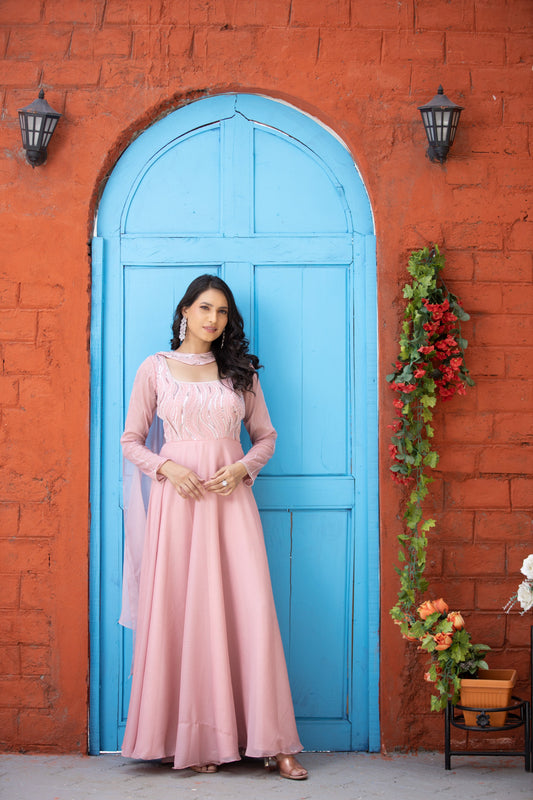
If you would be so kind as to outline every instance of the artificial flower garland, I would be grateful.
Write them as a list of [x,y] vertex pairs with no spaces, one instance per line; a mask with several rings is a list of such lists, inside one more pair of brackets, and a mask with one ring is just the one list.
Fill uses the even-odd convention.
[[410,491],[403,515],[407,531],[398,536],[400,544],[399,559],[401,566],[396,568],[400,578],[400,589],[397,602],[390,613],[406,639],[419,642],[419,647],[431,655],[431,665],[425,677],[435,683],[436,694],[431,699],[431,710],[439,710],[445,707],[449,697],[457,702],[461,674],[470,674],[487,666],[482,657],[488,646],[472,644],[460,612],[449,612],[445,600],[427,601],[417,608],[420,596],[429,587],[424,575],[426,564],[427,534],[436,525],[433,518],[424,519],[422,505],[433,479],[426,473],[437,466],[439,456],[432,444],[434,433],[432,422],[437,399],[446,400],[465,393],[466,385],[474,385],[465,366],[464,352],[468,342],[462,337],[460,323],[469,319],[456,296],[449,291],[440,277],[445,260],[436,246],[411,253],[408,266],[412,281],[403,287],[403,296],[407,301],[400,337],[400,350],[394,371],[386,377],[396,395],[393,402],[397,418],[390,427],[393,431],[390,447],[392,480],[409,487]]

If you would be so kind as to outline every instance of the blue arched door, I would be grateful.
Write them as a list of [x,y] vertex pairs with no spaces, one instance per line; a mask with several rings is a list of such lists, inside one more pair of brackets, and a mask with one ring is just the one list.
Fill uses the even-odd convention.
[[129,698],[130,634],[118,626],[122,551],[121,456],[118,442],[136,369],[148,354],[168,347],[172,312],[191,279],[204,272],[217,273],[231,285],[242,313],[252,349],[266,366],[260,377],[279,437],[276,452],[256,483],[255,492],[263,521],[273,584],[301,737],[306,749],[345,750],[378,748],[377,673],[378,532],[377,511],[376,336],[375,244],[368,196],[348,151],[329,131],[293,108],[257,95],[223,95],[188,104],[152,126],[125,151],[108,181],[100,205],[93,254],[92,378],[93,382],[92,452],[91,687],[91,751],[120,748]]

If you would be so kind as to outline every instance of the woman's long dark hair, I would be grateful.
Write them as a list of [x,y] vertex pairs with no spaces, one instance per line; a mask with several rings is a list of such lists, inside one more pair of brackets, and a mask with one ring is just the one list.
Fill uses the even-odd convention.
[[225,329],[224,343],[222,347],[222,335],[213,341],[211,349],[215,357],[220,377],[230,379],[235,390],[240,391],[251,390],[255,372],[261,367],[258,357],[248,352],[249,343],[245,336],[242,316],[238,310],[231,290],[223,280],[216,276],[204,274],[192,281],[175,310],[172,327],[173,337],[171,341],[171,349],[176,350],[180,347],[179,333],[183,310],[191,306],[202,293],[211,288],[220,291],[225,295],[228,305],[228,317]]

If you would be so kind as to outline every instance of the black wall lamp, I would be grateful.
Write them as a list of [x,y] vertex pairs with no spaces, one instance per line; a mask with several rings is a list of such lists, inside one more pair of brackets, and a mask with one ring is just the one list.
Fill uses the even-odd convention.
[[41,88],[38,98],[29,105],[18,110],[23,147],[26,151],[26,159],[33,167],[45,164],[47,157],[47,148],[61,114],[53,110],[44,98],[44,92]]
[[421,114],[429,145],[427,152],[428,158],[432,161],[438,161],[442,164],[446,160],[448,152],[454,140],[462,108],[451,101],[443,92],[443,87],[439,86],[437,95],[425,105],[418,107]]

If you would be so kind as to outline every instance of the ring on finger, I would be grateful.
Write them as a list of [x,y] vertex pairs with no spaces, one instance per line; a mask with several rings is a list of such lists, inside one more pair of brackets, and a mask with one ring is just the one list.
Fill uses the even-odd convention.
[[227,480],[223,480],[222,482],[222,486],[225,487],[229,484],[228,483]]

